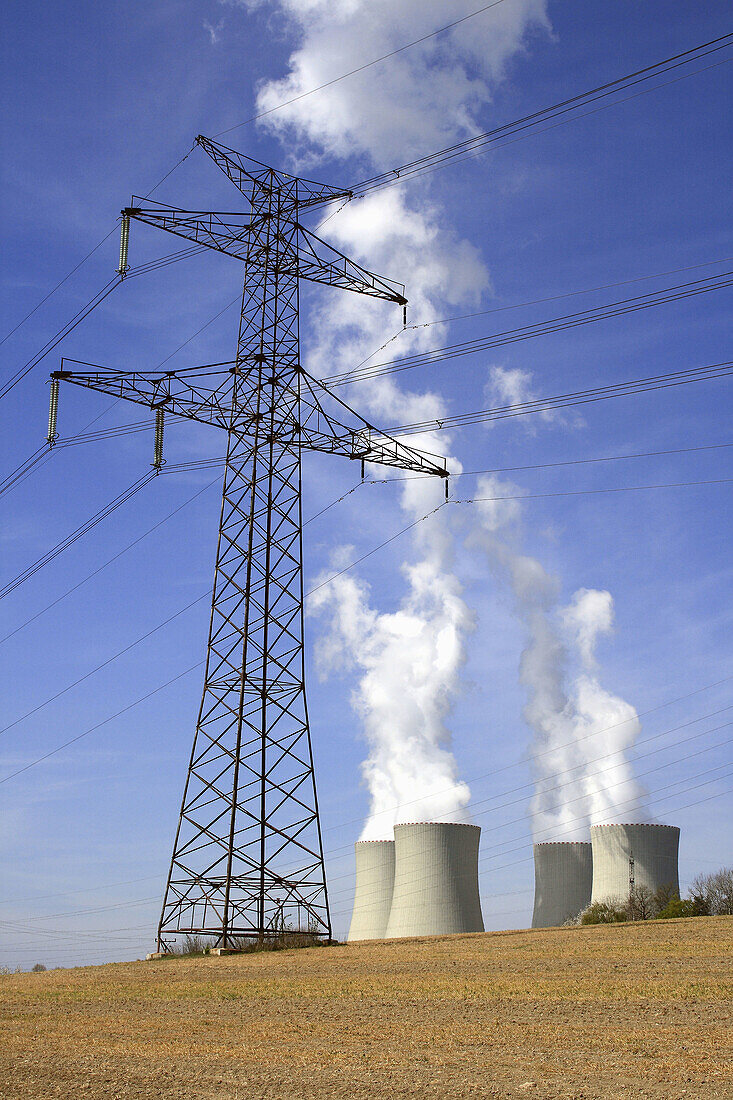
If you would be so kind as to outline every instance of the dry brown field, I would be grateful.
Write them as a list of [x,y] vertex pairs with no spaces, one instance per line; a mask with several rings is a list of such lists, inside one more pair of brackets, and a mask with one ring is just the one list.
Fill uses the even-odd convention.
[[0,1095],[6,1100],[61,1098],[239,1100],[296,1100],[392,1098],[530,1097],[534,1100],[733,1098],[733,917],[721,917],[575,929],[493,933],[285,951],[267,954],[125,963],[0,977]]

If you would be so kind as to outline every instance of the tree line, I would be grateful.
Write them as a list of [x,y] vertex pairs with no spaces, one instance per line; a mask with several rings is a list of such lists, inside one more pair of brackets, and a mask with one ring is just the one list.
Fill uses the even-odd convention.
[[693,880],[687,897],[682,898],[673,886],[663,886],[654,891],[643,885],[634,886],[626,899],[609,899],[591,904],[569,923],[587,925],[656,919],[718,915],[733,915],[733,868],[723,868],[711,874],[700,874]]

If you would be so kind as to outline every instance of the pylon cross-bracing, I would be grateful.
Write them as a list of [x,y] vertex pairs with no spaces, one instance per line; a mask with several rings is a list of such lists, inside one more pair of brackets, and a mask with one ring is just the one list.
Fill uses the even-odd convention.
[[265,938],[306,927],[318,936],[332,937],[304,678],[301,465],[304,448],[446,478],[444,460],[409,447],[376,429],[314,379],[301,367],[299,345],[299,280],[306,279],[405,305],[404,289],[359,267],[303,226],[299,216],[308,209],[351,197],[350,193],[274,170],[200,136],[197,141],[246,198],[246,213],[189,212],[158,204],[132,205],[123,211],[123,275],[130,219],[141,221],[244,261],[244,287],[235,364],[162,371],[69,370],[67,359],[52,378],[67,381],[155,409],[157,463],[163,415],[183,417],[225,429],[227,449],[204,684],[158,931],[158,949],[164,951],[168,937],[181,933],[211,935],[218,946],[232,946],[241,937]]

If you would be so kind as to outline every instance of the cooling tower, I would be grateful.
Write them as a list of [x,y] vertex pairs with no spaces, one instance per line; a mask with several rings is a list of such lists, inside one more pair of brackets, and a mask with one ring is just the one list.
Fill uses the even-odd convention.
[[478,853],[480,830],[478,826],[450,823],[420,823],[395,825],[395,878],[391,910],[385,937],[391,938],[484,931],[478,888]]
[[590,826],[593,855],[593,867],[592,902],[611,900],[627,900],[630,893],[630,880],[633,858],[633,875],[635,888],[645,887],[653,892],[662,887],[671,887],[679,894],[678,862],[679,828],[667,825],[647,824],[610,824]]
[[348,942],[384,938],[390,913],[395,875],[395,842],[391,840],[378,841],[360,841],[355,844],[356,878],[354,906],[348,938]]
[[559,926],[574,918],[590,904],[593,872],[592,845],[588,842],[552,842],[534,844],[535,894],[532,928],[542,928]]

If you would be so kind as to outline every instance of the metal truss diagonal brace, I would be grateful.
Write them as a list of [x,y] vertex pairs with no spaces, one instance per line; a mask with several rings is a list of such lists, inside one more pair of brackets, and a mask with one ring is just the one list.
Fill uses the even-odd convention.
[[[145,206],[132,205],[123,209],[122,217],[139,221],[239,260],[246,260],[251,273],[266,272],[272,246],[268,232],[269,213],[247,215],[234,212],[201,212],[184,210],[157,204]],[[300,278],[377,298],[404,306],[407,302],[403,285],[372,273],[347,257],[297,221],[297,208],[293,206],[292,217],[283,214],[282,224],[295,232],[281,233],[279,264],[281,273],[290,278]]]
[[197,135],[196,142],[228,177],[235,186],[251,200],[253,193],[258,191],[267,194],[276,189],[283,189],[297,184],[297,201],[301,209],[326,204],[334,201],[351,199],[352,191],[294,176],[266,165],[201,135]]

